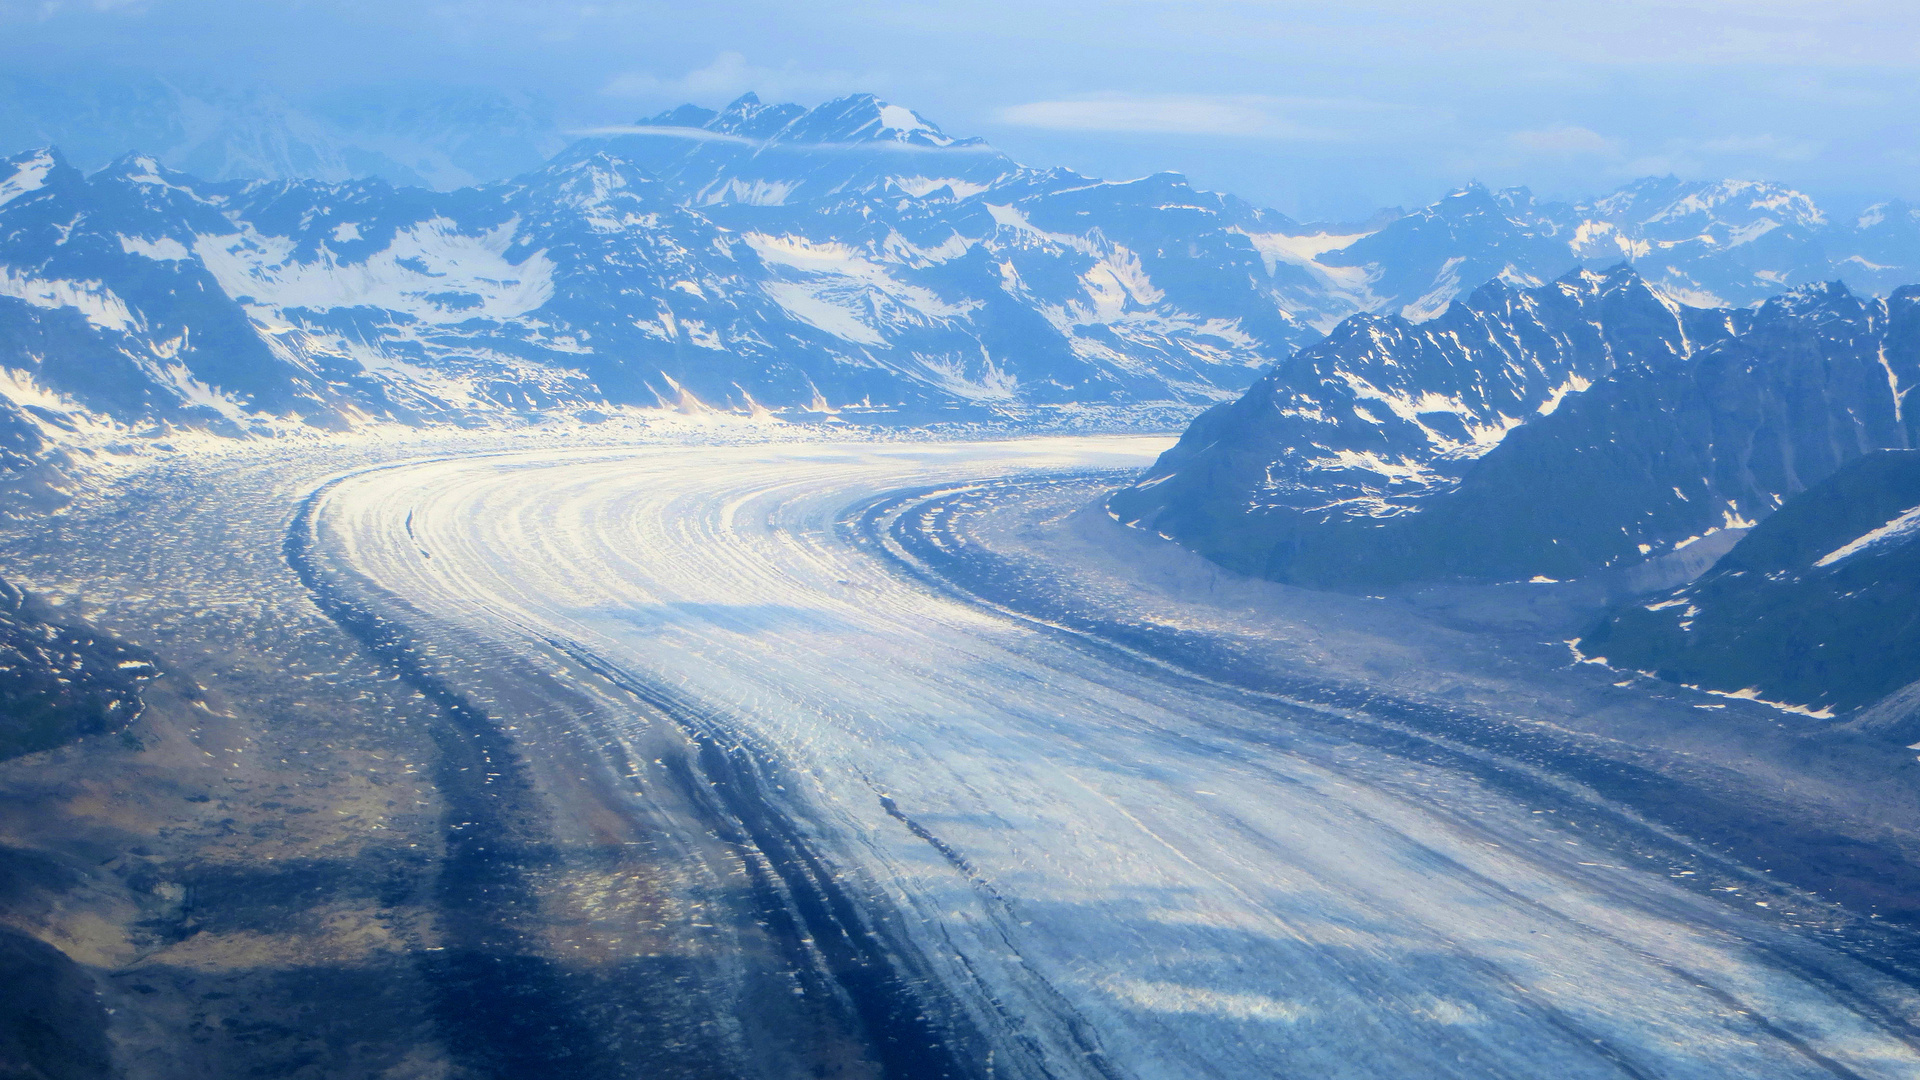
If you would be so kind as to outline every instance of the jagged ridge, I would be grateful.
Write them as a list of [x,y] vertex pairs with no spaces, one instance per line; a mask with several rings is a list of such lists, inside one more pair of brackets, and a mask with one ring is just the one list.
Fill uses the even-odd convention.
[[1624,267],[1607,275],[1579,274],[1537,291],[1493,283],[1433,322],[1414,327],[1396,318],[1358,317],[1261,380],[1241,400],[1205,413],[1147,475],[1109,502],[1118,517],[1164,533],[1245,571],[1308,584],[1383,584],[1436,579],[1519,580],[1581,576],[1677,551],[1722,531],[1744,529],[1848,461],[1875,448],[1914,446],[1917,433],[1902,399],[1920,377],[1919,290],[1902,290],[1885,300],[1861,299],[1839,285],[1796,291],[1748,312],[1695,310],[1666,302]]

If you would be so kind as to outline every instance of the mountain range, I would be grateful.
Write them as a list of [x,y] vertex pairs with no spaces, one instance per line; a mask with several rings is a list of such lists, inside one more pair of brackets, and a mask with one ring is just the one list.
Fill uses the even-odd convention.
[[1861,298],[1838,284],[1793,290],[1752,309],[1696,309],[1679,304],[1624,266],[1608,272],[1579,271],[1535,290],[1492,282],[1430,322],[1415,324],[1398,315],[1355,317],[1262,378],[1238,400],[1204,413],[1147,474],[1108,502],[1120,519],[1170,535],[1238,569],[1300,584],[1369,586],[1427,580],[1504,581],[1579,577],[1655,559],[1748,527],[1850,460],[1875,449],[1916,446],[1920,425],[1904,398],[1920,377],[1920,289],[1902,289],[1885,299]]
[[1920,640],[1911,614],[1920,509],[1920,420],[1905,400],[1920,378],[1920,286],[1865,298],[1836,283],[1790,290],[1754,308],[1688,308],[1622,265],[1606,272],[1577,271],[1538,289],[1491,282],[1424,324],[1396,315],[1355,316],[1260,379],[1239,399],[1204,412],[1150,470],[1106,501],[1115,520],[1174,539],[1235,570],[1308,587],[1372,590],[1472,584],[1526,588],[1579,580],[1576,605],[1604,604],[1609,611],[1574,642],[1578,657],[1728,695],[1751,698],[1825,718],[1864,708],[1920,678]]
[[[796,112],[744,101],[693,136],[637,134],[579,144],[555,162],[509,181],[441,193],[371,181],[201,181],[137,155],[85,177],[50,150],[14,157],[0,176],[0,364],[18,373],[10,399],[54,442],[90,430],[198,427],[237,434],[373,422],[491,424],[586,407],[704,403],[824,417],[841,413],[912,419],[987,415],[1011,406],[1217,401],[1314,332],[1281,308],[1252,248],[1221,243],[1220,218],[1257,223],[1262,212],[1165,178],[1118,186],[1023,169],[979,144],[951,140],[907,111],[862,98]],[[1182,244],[1149,249],[1138,219]],[[1121,225],[1131,243],[1103,235],[1099,219]],[[1078,231],[1048,232],[1054,217]]]
[[[1486,280],[1528,296],[1627,260],[1637,271],[1636,310],[1667,322],[1689,350],[1741,320],[1743,307],[1803,283],[1840,279],[1867,296],[1920,274],[1919,225],[1912,209],[1889,203],[1855,222],[1831,223],[1805,196],[1770,184],[1647,180],[1584,205],[1541,203],[1522,191],[1469,187],[1416,212],[1385,211],[1361,225],[1306,224],[1164,174],[1118,183],[1021,165],[979,140],[952,137],[915,111],[859,94],[807,109],[744,97],[717,111],[687,105],[568,145],[544,164],[509,178],[438,191],[375,179],[204,179],[135,153],[87,176],[51,148],[21,153],[0,166],[0,465],[23,477],[54,456],[164,440],[189,431],[253,437],[398,424],[506,425],[626,407],[698,409],[886,423],[1084,415],[1088,409],[1198,409],[1231,399],[1305,345],[1383,332],[1432,337],[1464,290]],[[1611,360],[1584,357],[1549,382],[1512,387],[1511,418],[1604,375]],[[445,132],[461,126],[427,110],[407,122]],[[1463,428],[1445,436],[1464,447],[1488,440]]]

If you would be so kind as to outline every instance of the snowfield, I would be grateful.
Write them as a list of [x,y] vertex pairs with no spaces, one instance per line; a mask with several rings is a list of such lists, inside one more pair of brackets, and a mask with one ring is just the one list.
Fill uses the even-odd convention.
[[[1144,468],[1168,441],[1143,437],[1080,437],[969,444],[851,444],[542,451],[421,461],[351,474],[316,495],[311,522],[317,551],[417,632],[445,626],[557,672],[585,656],[637,693],[600,697],[640,725],[663,710],[758,762],[760,799],[856,897],[901,963],[993,1050],[981,1075],[1079,1077],[1565,1078],[1914,1077],[1920,1062],[1907,1022],[1873,1002],[1903,992],[1791,930],[1676,886],[1664,865],[1572,835],[1540,812],[1437,765],[1380,756],[1238,694],[999,614],[904,568],[885,531],[861,532],[861,513],[892,492],[945,492],[986,478]],[[642,789],[665,764],[638,762]]]

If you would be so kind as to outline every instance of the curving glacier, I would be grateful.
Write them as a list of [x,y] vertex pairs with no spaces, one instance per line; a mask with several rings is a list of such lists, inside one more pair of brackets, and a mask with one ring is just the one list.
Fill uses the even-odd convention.
[[[1333,736],[1307,706],[1252,696],[974,601],[916,554],[972,542],[939,526],[941,499],[1145,466],[1166,439],[1090,437],[965,444],[843,444],[532,451],[423,460],[345,474],[313,494],[288,546],[324,598],[413,665],[504,718],[524,743],[561,737],[564,717],[514,706],[503,671],[539,671],[595,702],[632,764],[633,800],[663,806],[676,760],[649,731],[675,726],[699,750],[688,757],[727,814],[789,847],[787,869],[759,842],[797,916],[805,954],[849,996],[895,994],[912,1006],[864,1013],[870,1036],[925,1044],[892,1060],[894,1073],[1074,1077],[1905,1077],[1920,1071],[1908,991],[1809,936],[1685,888],[1641,855],[1548,826],[1547,808],[1436,760],[1376,753]],[[877,953],[835,952],[857,938],[883,943]],[[688,850],[709,825],[682,820]],[[854,978],[890,965],[893,982]]]

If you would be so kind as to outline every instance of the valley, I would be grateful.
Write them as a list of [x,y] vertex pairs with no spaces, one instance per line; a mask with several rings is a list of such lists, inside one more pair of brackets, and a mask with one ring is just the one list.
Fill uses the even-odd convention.
[[[1916,1067],[1913,761],[1885,740],[1574,664],[1556,638],[1577,602],[1514,593],[1373,600],[1241,579],[1103,513],[1099,500],[1167,446],[1166,438],[1112,435],[945,442],[768,432],[743,425],[677,429],[626,446],[483,435],[347,453],[286,447],[147,470],[4,543],[26,584],[153,650],[167,672],[128,741],[83,740],[6,773],[5,833],[17,904],[108,992],[98,1033],[143,1075],[168,1076],[163,1033],[187,1029],[216,1071],[318,1076],[670,1071],[681,1075],[1004,1076],[1239,1076],[1281,1063],[1322,1076],[1902,1076]],[[382,1002],[377,1025],[351,1022],[367,994]]]
[[[566,132],[539,98],[431,85],[337,98],[303,120],[283,98],[135,79],[66,100],[25,76],[0,80],[59,124],[0,107],[0,128],[74,134],[85,171],[37,136],[0,166],[0,1077],[34,1080],[704,1078],[851,1078],[1889,1080],[1920,1075],[1919,427],[1904,409],[1920,365],[1920,208],[1862,187],[1825,206],[1784,183],[1651,175],[1669,156],[1615,160],[1604,192],[1559,200],[1477,182],[1349,222],[1300,220],[1165,171],[1112,181],[1015,157],[868,92],[800,105],[737,92]],[[1195,116],[1205,102],[1090,96],[992,112],[1093,123]],[[1499,136],[1589,155],[1620,144],[1582,127]],[[1228,111],[1330,107],[1250,96]],[[143,129],[155,151],[102,147]]]

